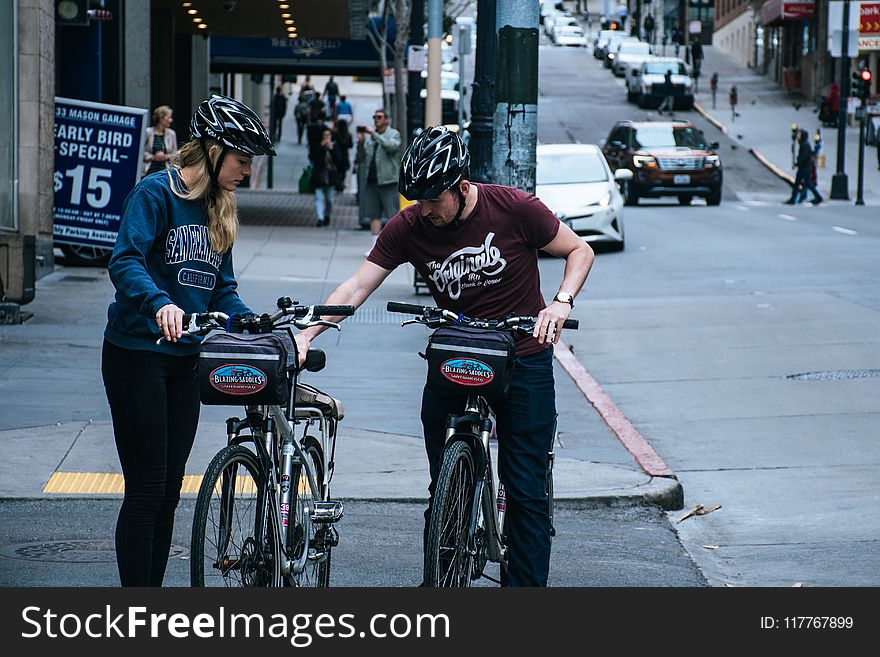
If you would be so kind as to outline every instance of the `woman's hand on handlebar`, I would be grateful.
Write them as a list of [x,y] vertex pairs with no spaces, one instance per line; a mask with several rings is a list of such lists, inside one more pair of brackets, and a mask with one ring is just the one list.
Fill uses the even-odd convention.
[[183,323],[184,311],[172,303],[173,304],[167,304],[159,309],[156,314],[156,322],[158,327],[167,341],[176,342],[181,336],[183,329]]
[[554,344],[558,343],[560,337],[562,326],[565,321],[569,316],[572,308],[567,304],[556,301],[552,301],[550,305],[542,310],[537,317],[533,333],[533,337],[537,338],[540,344],[551,342]]

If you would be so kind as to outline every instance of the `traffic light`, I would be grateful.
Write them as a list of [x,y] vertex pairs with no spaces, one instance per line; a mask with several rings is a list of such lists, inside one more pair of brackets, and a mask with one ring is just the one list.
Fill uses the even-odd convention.
[[862,99],[866,99],[871,96],[872,76],[871,70],[867,68],[863,68],[859,73],[862,82],[861,97]]
[[861,71],[857,72],[853,72],[851,75],[851,96],[857,98],[862,98],[864,93],[863,88],[863,82],[861,76]]

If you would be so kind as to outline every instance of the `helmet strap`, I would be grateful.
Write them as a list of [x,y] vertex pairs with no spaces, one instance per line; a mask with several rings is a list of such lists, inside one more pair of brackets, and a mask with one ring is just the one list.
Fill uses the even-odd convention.
[[461,191],[460,187],[456,183],[455,190],[459,198],[458,210],[454,218],[451,223],[453,226],[457,227],[461,225],[461,216],[466,205],[466,201],[464,196]]
[[219,188],[219,184],[218,180],[219,174],[223,161],[228,150],[224,147],[217,159],[216,164],[212,167],[204,136],[198,140],[205,158],[206,165],[211,181],[211,185],[206,200],[208,207],[213,207],[216,203],[216,195]]

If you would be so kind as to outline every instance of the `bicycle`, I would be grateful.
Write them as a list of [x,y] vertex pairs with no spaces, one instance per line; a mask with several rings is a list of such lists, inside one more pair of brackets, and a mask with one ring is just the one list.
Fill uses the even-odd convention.
[[[340,538],[334,525],[343,517],[343,503],[331,499],[329,484],[333,474],[337,424],[345,416],[341,402],[299,380],[300,371],[319,372],[326,364],[325,352],[310,348],[302,368],[298,367],[294,349],[292,364],[286,352],[278,355],[259,353],[211,352],[205,349],[209,339],[202,344],[200,367],[203,403],[225,404],[245,403],[246,417],[227,419],[227,445],[214,456],[207,468],[198,493],[192,531],[190,579],[192,586],[248,586],[263,587],[298,586],[329,587],[331,551]],[[217,311],[186,316],[187,334],[202,335],[221,329],[230,334],[262,336],[285,330],[292,340],[291,324],[299,329],[320,325],[340,329],[338,324],[321,319],[321,315],[352,315],[354,306],[300,306],[285,296],[277,300],[278,312],[257,317],[233,318]],[[270,369],[262,363],[282,360],[281,369],[286,399],[277,403],[250,403],[256,389],[267,384],[261,369]],[[209,363],[211,382],[224,389],[217,398],[207,403],[202,362]],[[247,365],[246,361],[258,363],[258,368]],[[242,351],[249,345],[242,341]]]
[[[508,376],[513,357],[508,353],[509,366],[492,359],[502,355],[497,346],[468,346],[449,339],[443,344],[439,340],[432,345],[442,355],[431,359],[432,343],[428,346],[429,386],[433,372],[443,369],[452,386],[467,396],[462,414],[447,416],[446,439],[428,525],[428,536],[425,548],[424,585],[431,587],[466,587],[482,577],[502,585],[506,583],[507,545],[505,534],[506,497],[503,482],[496,482],[490,446],[495,433],[496,417],[480,381],[501,382],[494,390],[504,390],[503,379]],[[447,327],[465,327],[494,334],[518,332],[531,335],[537,318],[511,316],[498,320],[485,320],[466,317],[445,309],[389,301],[387,311],[416,315],[415,319],[405,320],[401,326],[418,323],[435,330]],[[551,530],[553,537],[553,486],[552,471],[555,454],[550,448],[546,477],[546,484]],[[499,564],[501,577],[497,580],[484,572],[489,561]],[[579,321],[568,319],[562,328],[577,329]]]

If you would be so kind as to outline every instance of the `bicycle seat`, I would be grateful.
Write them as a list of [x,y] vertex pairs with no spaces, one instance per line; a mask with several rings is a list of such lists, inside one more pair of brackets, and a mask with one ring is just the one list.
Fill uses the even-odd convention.
[[301,370],[305,370],[311,372],[317,372],[323,369],[326,364],[326,354],[322,350],[316,349],[309,349],[305,360],[302,367],[298,368],[296,363],[288,365],[287,370],[289,372],[293,372]]

